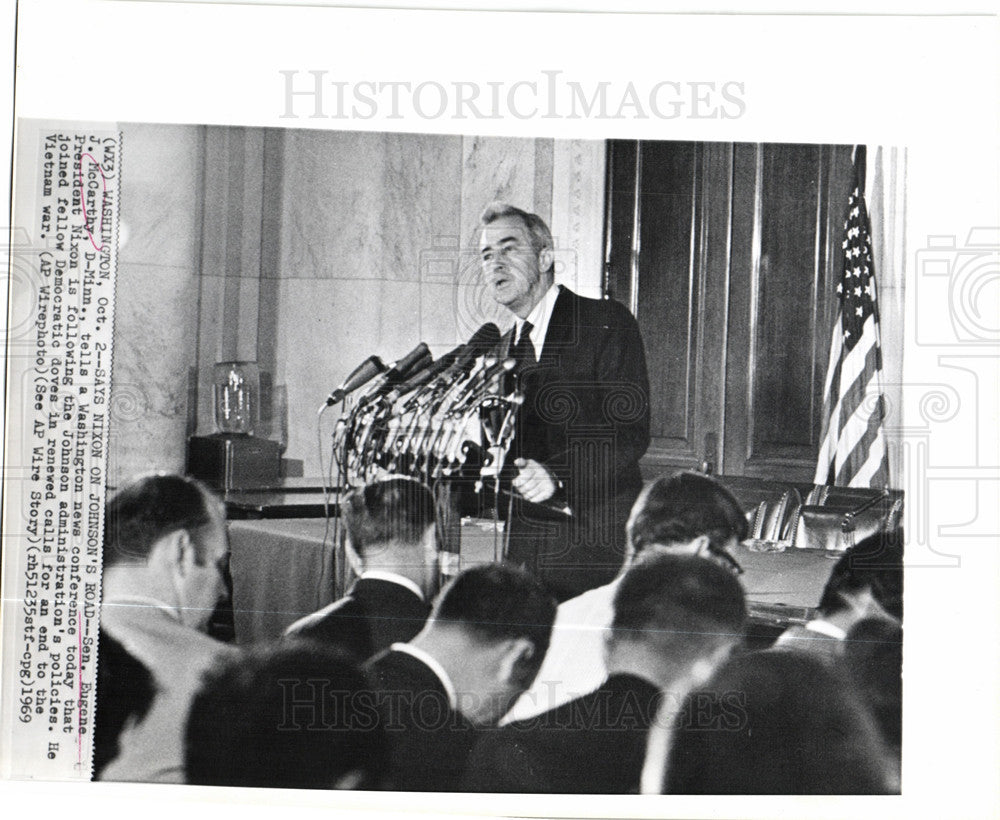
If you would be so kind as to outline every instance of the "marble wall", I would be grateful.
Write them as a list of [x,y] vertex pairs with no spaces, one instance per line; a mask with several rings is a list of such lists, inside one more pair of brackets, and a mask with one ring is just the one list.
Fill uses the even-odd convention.
[[261,312],[271,311],[274,320],[262,322],[262,349],[273,349],[273,359],[261,364],[271,367],[287,411],[287,458],[302,460],[305,476],[320,476],[315,411],[324,398],[363,359],[374,353],[390,362],[424,340],[437,356],[467,338],[480,324],[495,316],[494,305],[482,298],[474,232],[484,204],[501,198],[550,216],[552,181],[552,142],[547,140],[470,138],[402,134],[286,132],[269,149],[280,152],[281,191],[265,203],[265,210],[280,213],[273,235],[264,238],[277,252],[273,299],[262,299]]
[[121,128],[123,134],[120,226],[110,418],[111,422],[108,483],[113,486],[132,475],[152,470],[183,471],[185,441],[188,430],[189,372],[197,357],[203,155],[205,128],[192,126],[126,125]]

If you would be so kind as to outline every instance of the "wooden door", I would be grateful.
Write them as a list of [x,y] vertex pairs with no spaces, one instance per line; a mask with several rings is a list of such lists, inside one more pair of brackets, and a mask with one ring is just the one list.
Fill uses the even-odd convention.
[[850,148],[835,146],[613,141],[609,145],[606,291],[636,313],[647,349],[651,387],[652,443],[644,463],[651,474],[708,463],[725,474],[803,481],[812,479],[822,418],[822,391],[834,305],[833,288],[842,211],[849,191]]

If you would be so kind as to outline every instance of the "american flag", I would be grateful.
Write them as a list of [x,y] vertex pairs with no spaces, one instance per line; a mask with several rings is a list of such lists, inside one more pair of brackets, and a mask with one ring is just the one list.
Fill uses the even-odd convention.
[[838,315],[834,325],[824,392],[824,424],[814,483],[882,489],[888,485],[888,461],[883,427],[884,403],[881,387],[881,357],[879,319],[869,220],[864,197],[864,147],[858,146],[854,167],[854,187],[848,201],[848,213],[845,221],[841,273],[836,288]]

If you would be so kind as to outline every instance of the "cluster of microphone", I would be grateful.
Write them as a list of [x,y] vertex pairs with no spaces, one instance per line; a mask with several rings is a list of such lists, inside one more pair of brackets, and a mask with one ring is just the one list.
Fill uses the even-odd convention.
[[494,323],[486,323],[464,344],[434,360],[424,342],[400,359],[387,365],[375,355],[362,362],[328,398],[321,409],[343,402],[343,412],[334,432],[334,453],[348,484],[367,482],[381,471],[412,476],[428,482],[460,473],[471,452],[476,451],[479,478],[498,477],[514,434],[515,409],[524,399],[506,376],[515,368],[515,359],[500,359],[490,354],[499,346],[500,332]]

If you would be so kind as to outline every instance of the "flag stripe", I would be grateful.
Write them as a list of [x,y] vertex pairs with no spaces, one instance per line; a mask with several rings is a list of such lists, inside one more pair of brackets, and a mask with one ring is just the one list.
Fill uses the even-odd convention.
[[[850,486],[886,486],[888,479],[887,454],[883,429],[884,407],[881,392],[881,354],[875,277],[869,219],[856,163],[855,168],[855,187],[848,199],[842,246],[843,251],[841,273],[836,288],[838,310],[831,340],[829,361],[824,384],[824,413],[814,483],[833,483]],[[863,159],[863,148],[858,148],[859,161]]]
[[842,437],[837,455],[837,461],[841,468],[837,476],[838,483],[848,481],[854,476],[862,486],[866,486],[871,473],[863,478],[859,474],[867,460],[874,442],[878,439],[881,433],[881,414],[879,410],[880,403],[876,398],[875,406],[860,408],[851,421],[850,431],[854,439],[853,444],[848,444],[847,436]]

